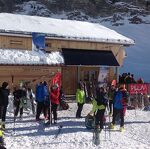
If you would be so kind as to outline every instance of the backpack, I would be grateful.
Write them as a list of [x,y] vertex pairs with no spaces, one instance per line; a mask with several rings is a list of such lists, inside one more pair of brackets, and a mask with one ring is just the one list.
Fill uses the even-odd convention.
[[63,109],[61,110],[65,110],[69,109],[69,105],[63,100],[60,101],[60,107]]
[[95,124],[94,120],[94,116],[88,115],[90,116],[86,116],[85,119],[85,125],[87,129],[94,129]]
[[107,106],[108,100],[105,96],[101,96],[101,99],[96,99],[97,103],[98,106],[102,105]]

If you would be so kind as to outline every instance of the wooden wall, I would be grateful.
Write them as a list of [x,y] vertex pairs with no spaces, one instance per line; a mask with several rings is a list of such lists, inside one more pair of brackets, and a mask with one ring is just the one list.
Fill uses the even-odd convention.
[[9,82],[11,88],[12,88],[12,84],[13,82],[13,86],[20,85],[18,84],[22,81],[31,81],[33,85],[41,81],[46,81],[50,83],[51,82],[51,78],[56,74],[54,73],[61,72],[61,68],[59,67],[42,66],[0,66],[0,85],[5,81]]
[[[44,80],[49,81],[51,77],[52,76],[53,76],[55,72],[59,71],[62,71],[62,75],[63,73],[62,79],[63,87],[66,94],[75,94],[77,86],[78,78],[78,70],[76,66],[72,67],[66,66],[68,67],[63,67],[62,70],[61,69],[60,67],[55,67],[35,66],[0,66],[0,83],[4,82],[2,81],[8,81],[11,85],[12,83],[12,75],[13,77],[14,84],[18,84],[21,80],[27,80],[31,81],[35,79],[36,80],[42,81]],[[124,48],[122,45],[103,43],[84,41],[74,41],[68,40],[52,39],[48,38],[50,39],[46,39],[46,47],[47,45],[46,51],[51,51],[60,50],[63,48],[81,49],[98,50],[105,50],[112,51],[113,53],[116,57],[119,63],[122,65],[123,61],[123,52]],[[30,37],[25,37],[19,36],[21,37],[7,35],[4,36],[0,35],[0,48],[5,49],[17,49],[28,50],[32,50],[32,38]],[[83,78],[83,72],[90,71],[95,71],[97,76],[98,75],[99,69],[98,67],[81,67],[80,72],[79,71],[81,79]],[[113,68],[110,68],[109,73],[109,80],[112,80],[115,76]]]
[[[85,74],[89,74],[91,73],[95,74],[95,80],[97,81],[99,73],[100,68],[98,67],[89,67],[79,66],[81,67],[73,66],[74,67],[70,66],[65,66],[67,67],[62,67],[62,84],[64,91],[65,94],[70,95],[75,95],[79,79],[80,80],[89,82],[88,81],[86,77],[85,79]],[[112,80],[115,79],[116,79],[116,74],[115,76],[114,68],[112,67],[109,68],[108,77],[108,81],[110,84]]]
[[[62,49],[63,48],[81,49],[98,50],[103,50],[112,51],[121,66],[123,63],[123,59],[124,55],[123,54],[124,48],[122,45],[114,44],[102,43],[86,41],[77,41],[67,40],[53,39],[47,38],[46,41],[46,51],[53,51],[57,50],[57,51]],[[32,48],[32,38],[30,37],[24,37],[8,36],[0,35],[0,48],[4,48],[12,49],[10,48],[18,49],[31,50]]]
[[31,38],[25,37],[8,36],[0,36],[0,48],[13,49],[18,49],[31,50],[32,48],[32,43]]

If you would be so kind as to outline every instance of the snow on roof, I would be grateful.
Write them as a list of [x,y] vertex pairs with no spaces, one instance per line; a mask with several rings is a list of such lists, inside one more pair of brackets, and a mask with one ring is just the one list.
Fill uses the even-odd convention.
[[16,33],[20,32],[21,33],[30,33],[34,32],[43,33],[47,34],[48,36],[62,38],[79,40],[92,41],[99,42],[114,43],[127,45],[134,44],[133,40],[124,36],[120,34],[115,31],[105,27],[97,23],[92,23],[79,21],[67,20],[56,19],[43,17],[34,16],[30,16],[14,14],[4,13],[0,13],[0,28],[1,32],[12,32]]
[[12,49],[14,50],[6,49],[0,49],[0,64],[9,64],[7,65],[11,64],[26,65],[52,65],[63,64],[64,62],[64,60],[60,52],[56,52],[46,53],[45,54],[42,52],[36,52],[25,50],[18,50]]

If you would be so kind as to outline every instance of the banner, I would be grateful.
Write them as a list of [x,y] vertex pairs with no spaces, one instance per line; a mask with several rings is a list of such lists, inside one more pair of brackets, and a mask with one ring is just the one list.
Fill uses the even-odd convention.
[[45,52],[45,34],[39,33],[32,33],[32,51],[38,52],[42,52],[40,51]]
[[102,84],[103,84],[107,83],[108,75],[108,69],[109,71],[108,67],[100,67],[99,75],[98,78],[98,82]]
[[148,88],[147,84],[130,84],[130,92],[131,96],[133,94],[147,94],[148,92]]

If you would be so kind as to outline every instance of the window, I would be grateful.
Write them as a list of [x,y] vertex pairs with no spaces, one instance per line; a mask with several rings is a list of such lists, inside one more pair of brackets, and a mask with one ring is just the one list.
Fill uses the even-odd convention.
[[10,44],[13,45],[23,45],[23,41],[19,40],[10,40]]

